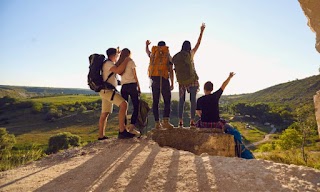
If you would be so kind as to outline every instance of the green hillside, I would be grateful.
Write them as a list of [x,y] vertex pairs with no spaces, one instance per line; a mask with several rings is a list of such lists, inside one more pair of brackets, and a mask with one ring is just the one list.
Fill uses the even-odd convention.
[[26,98],[38,96],[58,95],[65,94],[69,95],[70,94],[85,94],[83,95],[92,94],[96,94],[96,93],[89,89],[66,88],[61,88],[41,87],[34,87],[22,86],[18,86],[0,85],[0,98],[4,97],[5,96],[9,96],[15,98]]
[[256,103],[260,102],[269,103],[279,103],[288,105],[294,107],[300,105],[304,105],[313,103],[313,97],[320,88],[320,75],[317,75],[309,77],[300,80],[296,80],[285,83],[279,84],[265,89],[249,94],[238,95],[228,96],[224,97],[224,99],[234,102],[234,101],[241,102],[247,102]]

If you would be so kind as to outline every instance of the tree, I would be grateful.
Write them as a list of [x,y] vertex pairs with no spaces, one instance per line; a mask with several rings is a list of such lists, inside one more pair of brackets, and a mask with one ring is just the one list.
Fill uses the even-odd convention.
[[314,110],[313,106],[310,110],[310,106],[306,105],[297,109],[296,112],[297,124],[298,126],[297,127],[300,132],[301,136],[301,150],[303,158],[303,159],[307,165],[307,155],[305,149],[306,145],[311,142],[311,136],[315,133],[316,127],[316,123],[314,114]]
[[280,135],[280,136],[278,141],[277,142],[278,146],[282,149],[287,150],[296,148],[300,146],[302,141],[301,136],[299,132],[300,131],[298,131],[292,127],[287,129]]

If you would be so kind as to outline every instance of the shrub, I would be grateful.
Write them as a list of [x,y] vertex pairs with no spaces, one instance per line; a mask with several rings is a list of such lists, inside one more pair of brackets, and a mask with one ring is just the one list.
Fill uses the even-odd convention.
[[35,113],[40,113],[41,112],[43,108],[43,104],[38,102],[34,102],[32,105],[32,112]]
[[55,108],[51,108],[47,114],[46,113],[46,118],[44,119],[51,121],[49,120],[53,120],[62,116],[62,110],[59,110]]
[[69,132],[64,132],[50,137],[49,140],[49,144],[48,148],[47,153],[55,153],[61,150],[70,148],[71,146],[75,147],[76,146],[80,146],[80,142],[81,138],[79,136],[72,134]]
[[80,113],[82,113],[88,109],[83,105],[81,105],[78,110],[79,110]]
[[8,134],[8,133],[5,128],[0,128],[0,152],[6,150],[11,150],[13,146],[16,142],[15,137],[13,134]]
[[275,145],[272,143],[267,143],[265,144],[264,144],[260,146],[258,151],[263,152],[269,152],[275,150]]

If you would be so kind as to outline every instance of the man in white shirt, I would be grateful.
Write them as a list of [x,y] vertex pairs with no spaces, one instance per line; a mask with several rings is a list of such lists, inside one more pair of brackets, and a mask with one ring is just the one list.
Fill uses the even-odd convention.
[[121,74],[125,69],[130,58],[126,58],[124,62],[117,67],[115,64],[118,58],[119,53],[117,49],[113,48],[109,48],[106,52],[108,59],[104,63],[102,68],[102,72],[103,80],[111,84],[111,87],[109,86],[99,92],[102,100],[102,108],[100,117],[99,122],[99,136],[98,140],[103,140],[108,138],[105,135],[105,129],[107,121],[108,116],[113,110],[113,104],[119,107],[119,130],[118,139],[125,139],[134,137],[135,135],[128,132],[125,128],[125,118],[127,114],[128,102],[114,89],[118,85],[117,81],[116,74]]

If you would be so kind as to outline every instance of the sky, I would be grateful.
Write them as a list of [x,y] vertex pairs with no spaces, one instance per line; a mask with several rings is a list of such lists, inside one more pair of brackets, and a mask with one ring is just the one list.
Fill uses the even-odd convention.
[[[319,74],[320,55],[315,49],[315,35],[307,25],[307,20],[297,0],[270,0],[266,1],[248,0],[244,1],[232,0],[166,0],[158,1],[136,0],[113,1],[105,0],[27,0],[0,0],[0,84],[26,86],[72,88],[83,88],[88,89],[87,78],[89,63],[88,56],[93,53],[105,54],[106,50],[111,47],[130,48],[136,68],[142,91],[151,93],[150,81],[147,75],[149,59],[145,51],[145,40],[151,40],[151,47],[162,40],[166,42],[172,56],[180,51],[183,41],[189,40],[194,48],[199,35],[202,22],[206,24],[201,44],[194,58],[195,65],[202,91],[203,84],[207,81],[212,81],[214,85],[214,91],[218,89],[231,71],[236,73],[225,90],[223,94],[233,94],[252,93],[274,85],[308,77]],[[178,84],[175,79],[174,91],[178,91]]]

